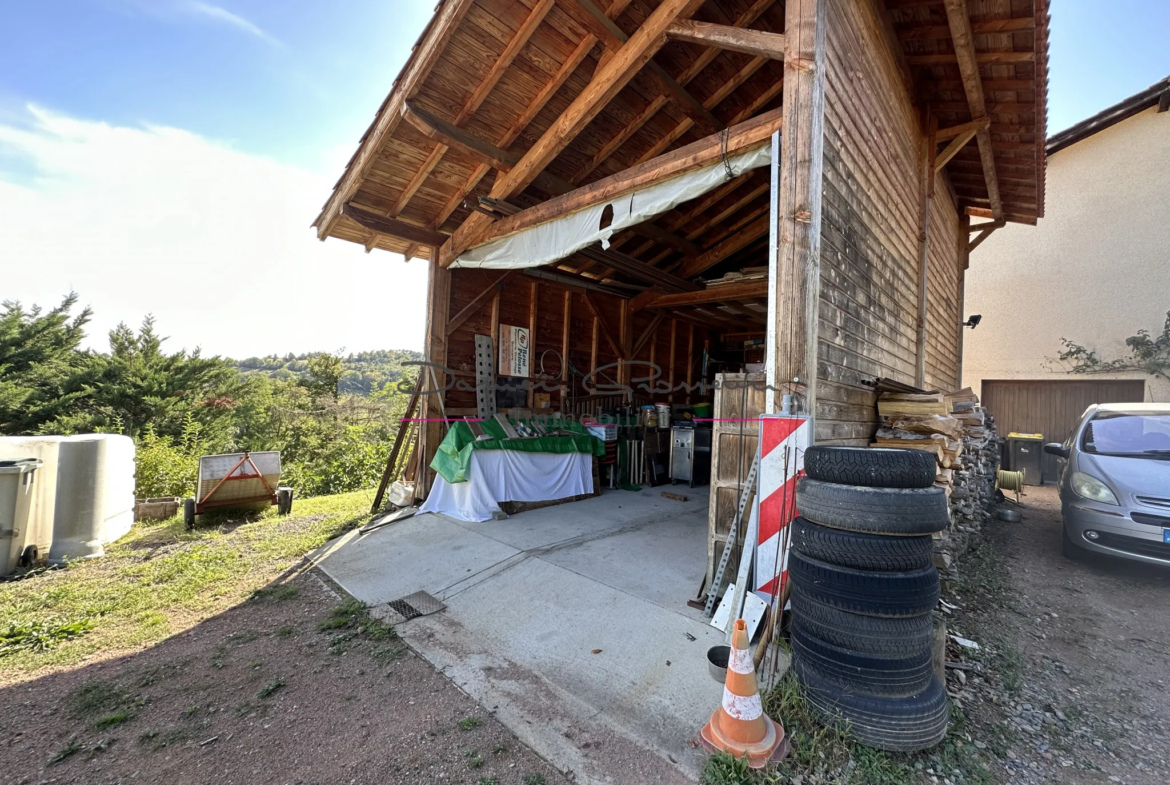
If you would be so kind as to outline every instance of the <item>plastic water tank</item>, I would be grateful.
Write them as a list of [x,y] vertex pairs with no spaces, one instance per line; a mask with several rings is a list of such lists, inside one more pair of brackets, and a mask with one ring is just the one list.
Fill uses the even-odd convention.
[[41,461],[34,458],[14,460],[0,460],[0,576],[5,576],[22,566],[27,566],[35,559],[32,555],[37,549],[36,537],[37,532],[29,525]]
[[60,444],[53,539],[49,557],[50,562],[57,563],[73,559],[98,557],[104,554],[104,547],[128,533],[133,523],[135,453],[133,441],[127,436],[102,434],[65,437]]
[[37,546],[39,560],[48,558],[53,536],[55,513],[56,491],[60,443],[66,438],[59,436],[14,436],[0,438],[0,460],[18,460],[31,458],[40,460],[41,466],[37,471],[30,501],[28,527],[32,537],[27,541]]

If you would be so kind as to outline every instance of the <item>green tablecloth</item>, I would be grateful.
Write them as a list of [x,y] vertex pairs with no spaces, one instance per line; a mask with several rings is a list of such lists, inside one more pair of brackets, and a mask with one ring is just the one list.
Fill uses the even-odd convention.
[[480,422],[485,433],[495,437],[489,440],[476,441],[468,425],[461,421],[454,424],[440,444],[430,466],[449,483],[460,483],[468,480],[471,455],[474,450],[505,449],[532,452],[562,453],[580,452],[600,457],[605,455],[604,442],[592,435],[578,422],[566,420],[553,420],[541,422],[546,430],[559,429],[572,432],[573,435],[560,435],[521,439],[508,439],[501,426],[491,418]]

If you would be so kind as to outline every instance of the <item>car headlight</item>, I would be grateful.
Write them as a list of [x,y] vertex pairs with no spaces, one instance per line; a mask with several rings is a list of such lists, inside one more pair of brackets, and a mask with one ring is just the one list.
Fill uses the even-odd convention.
[[1114,493],[1101,480],[1082,472],[1074,472],[1071,479],[1071,487],[1076,494],[1084,498],[1101,503],[1113,505],[1120,505]]

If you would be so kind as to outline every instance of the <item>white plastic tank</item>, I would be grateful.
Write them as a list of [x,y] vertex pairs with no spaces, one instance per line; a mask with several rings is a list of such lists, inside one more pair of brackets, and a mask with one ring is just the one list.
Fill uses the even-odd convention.
[[37,545],[39,560],[48,558],[53,537],[60,443],[66,438],[61,436],[12,436],[0,438],[0,461],[33,458],[42,461],[36,473],[29,500],[28,538],[26,543]]
[[98,557],[104,554],[104,547],[128,533],[133,523],[135,463],[135,450],[133,440],[126,436],[105,434],[90,434],[64,438],[60,443],[53,540],[48,559],[54,564],[73,559]]

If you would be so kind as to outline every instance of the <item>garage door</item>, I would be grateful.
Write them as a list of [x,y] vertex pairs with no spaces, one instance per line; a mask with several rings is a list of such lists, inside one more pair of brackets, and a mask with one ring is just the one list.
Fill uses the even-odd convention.
[[1142,402],[1145,398],[1145,382],[1141,380],[1094,380],[1090,381],[983,381],[983,404],[996,419],[996,430],[1002,437],[1011,432],[1043,434],[1047,442],[1062,442],[1070,433],[1088,406],[1097,403],[1115,403]]

